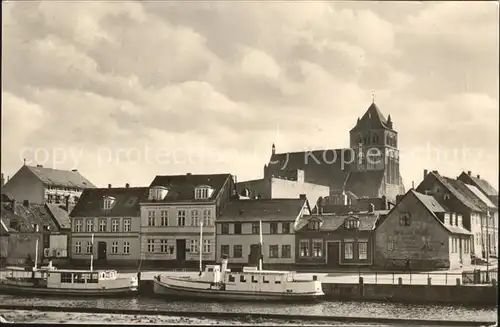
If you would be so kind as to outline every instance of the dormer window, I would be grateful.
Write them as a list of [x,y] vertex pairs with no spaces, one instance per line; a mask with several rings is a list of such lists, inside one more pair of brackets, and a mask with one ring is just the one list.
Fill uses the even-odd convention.
[[352,219],[346,219],[345,224],[345,228],[348,229],[358,229],[360,223],[358,219],[354,219],[350,218]]
[[161,186],[154,186],[149,189],[149,200],[156,200],[160,201],[164,199],[168,193],[168,188]]
[[320,228],[320,221],[315,221],[317,220],[308,222],[308,226],[307,224],[309,230],[319,230]]
[[450,200],[450,194],[446,193],[444,196],[444,200]]
[[195,188],[195,199],[209,199],[212,195],[214,190],[209,186],[199,186]]
[[106,210],[108,210],[112,208],[115,202],[115,198],[110,196],[105,196],[103,200],[103,208]]

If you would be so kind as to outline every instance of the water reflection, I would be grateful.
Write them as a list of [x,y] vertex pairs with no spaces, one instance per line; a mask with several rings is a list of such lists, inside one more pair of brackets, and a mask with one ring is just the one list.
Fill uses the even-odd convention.
[[415,319],[457,320],[474,321],[483,320],[487,321],[496,320],[497,314],[497,308],[478,308],[458,306],[411,304],[413,305],[391,303],[373,302],[326,302],[314,304],[298,304],[262,303],[243,303],[239,302],[225,303],[192,302],[184,301],[167,301],[160,299],[142,297],[131,299],[102,299],[74,298],[70,299],[23,297],[0,295],[0,303],[5,304],[37,306],[42,304],[50,306],[69,307],[92,307],[114,309],[121,309],[125,308],[136,309],[183,311],[234,312],[269,313],[291,314],[296,315],[340,316]]

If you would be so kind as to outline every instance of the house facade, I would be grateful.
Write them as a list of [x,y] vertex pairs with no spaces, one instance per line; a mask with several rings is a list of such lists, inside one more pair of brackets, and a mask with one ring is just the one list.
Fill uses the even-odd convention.
[[294,226],[302,216],[311,214],[308,201],[304,194],[294,199],[276,199],[234,200],[228,203],[217,221],[217,246],[216,261],[220,262],[223,255],[228,257],[230,267],[240,268],[249,265],[257,266],[261,255],[260,238],[260,230],[262,226],[262,252],[263,268],[268,269],[288,269],[295,263],[295,233]]
[[484,258],[481,224],[482,217],[488,213],[478,205],[478,200],[472,199],[468,193],[464,194],[468,189],[463,182],[457,180],[442,176],[436,171],[432,171],[424,170],[424,179],[415,190],[420,193],[432,196],[450,212],[454,212],[462,216],[464,228],[471,232],[473,240],[471,249],[474,257]]
[[75,169],[70,171],[48,168],[38,165],[36,167],[32,166],[23,165],[9,180],[2,188],[6,193],[17,201],[21,202],[28,201],[29,203],[38,204],[51,203],[64,205],[67,201],[72,208],[78,201],[84,189],[89,188],[94,188],[96,187]]
[[397,204],[378,226],[375,233],[375,262],[378,267],[391,269],[406,267],[407,262],[411,269],[452,269],[471,265],[472,234],[463,227],[463,216],[459,213],[451,212],[447,209],[434,197],[419,193],[411,189]]
[[342,215],[332,214],[313,215],[309,217],[305,217],[297,226],[296,238],[296,246],[298,250],[296,253],[296,261],[298,266],[307,266],[311,267],[320,266],[334,269],[339,267],[368,266],[372,265],[373,261],[373,242],[375,225],[381,214],[373,209],[373,205],[369,211],[346,214]]
[[[201,175],[188,174],[172,176],[157,176],[149,187],[148,197],[141,202],[141,221],[140,225],[141,259],[145,265],[166,265],[174,267],[197,267],[199,263],[200,251],[202,251],[202,260],[206,263],[215,261],[216,244],[215,223],[221,211],[232,197],[237,197],[233,176],[228,174]],[[200,244],[200,232],[203,233],[203,244]],[[199,226],[202,221],[204,226]]]
[[89,265],[93,254],[94,266],[137,265],[140,261],[140,204],[143,199],[147,198],[148,188],[142,187],[136,187],[112,188],[110,184],[107,188],[91,188],[84,190],[79,201],[70,214],[71,222],[71,244],[70,251],[71,261],[76,265]]
[[259,198],[266,199],[284,199],[289,198],[294,199],[298,198],[301,194],[305,194],[308,200],[311,204],[315,204],[319,198],[329,196],[330,190],[328,186],[305,182],[304,179],[304,171],[299,169],[300,170],[280,171],[279,174],[268,177],[262,179],[239,182],[236,184],[239,195],[251,199],[255,199]]

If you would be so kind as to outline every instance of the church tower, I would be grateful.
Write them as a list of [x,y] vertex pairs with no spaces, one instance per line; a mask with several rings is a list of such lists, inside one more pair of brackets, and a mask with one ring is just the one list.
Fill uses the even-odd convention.
[[357,120],[355,127],[350,132],[350,146],[354,151],[356,155],[356,160],[350,165],[350,171],[357,172],[384,171],[384,180],[386,184],[401,185],[399,166],[398,133],[394,129],[390,114],[386,119],[374,102],[373,102],[363,116]]

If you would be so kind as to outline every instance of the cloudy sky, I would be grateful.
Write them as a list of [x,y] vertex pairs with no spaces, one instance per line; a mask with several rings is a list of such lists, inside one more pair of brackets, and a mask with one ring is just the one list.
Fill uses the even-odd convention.
[[229,172],[237,175],[239,180],[261,177],[264,164],[269,160],[272,142],[276,143],[277,152],[300,151],[349,147],[349,131],[372,102],[372,91],[379,107],[386,116],[390,113],[399,136],[403,179],[407,187],[421,181],[423,169],[439,170],[443,174],[455,178],[463,169],[484,176],[498,188],[498,104],[499,100],[498,57],[498,3],[464,2],[433,3],[429,2],[242,2],[196,2],[6,1],[2,3],[2,172],[11,176],[24,162],[65,169],[77,168],[96,185],[148,185],[156,174]]

